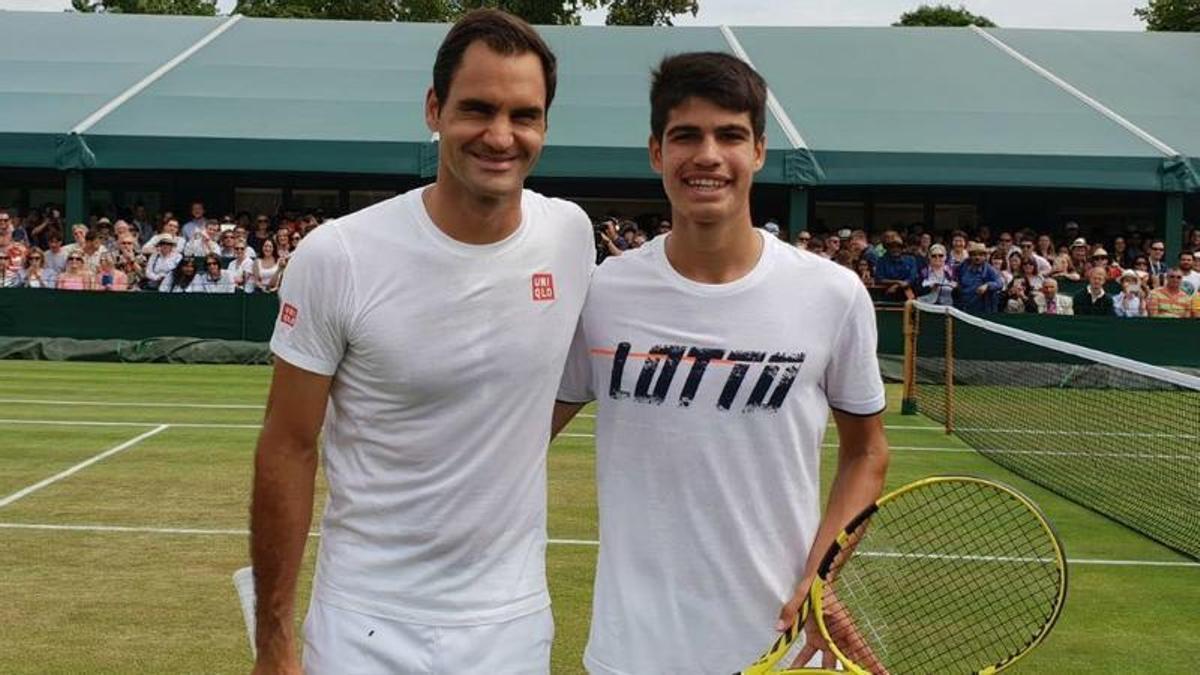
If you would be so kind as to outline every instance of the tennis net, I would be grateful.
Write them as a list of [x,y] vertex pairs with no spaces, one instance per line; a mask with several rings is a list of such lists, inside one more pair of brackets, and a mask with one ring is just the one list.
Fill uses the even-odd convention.
[[1200,559],[1200,378],[1001,325],[951,308],[912,302],[906,309],[905,408],[931,417],[989,459],[1054,492],[1117,521],[1193,558]]

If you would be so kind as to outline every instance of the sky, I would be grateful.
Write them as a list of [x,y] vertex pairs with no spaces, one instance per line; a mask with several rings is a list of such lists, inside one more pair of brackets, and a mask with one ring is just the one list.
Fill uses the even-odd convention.
[[[935,5],[938,0],[700,0],[701,11],[697,17],[677,17],[676,25],[802,25],[825,26],[887,26],[903,13],[924,2]],[[986,16],[1002,27],[1109,30],[1143,30],[1143,24],[1133,16],[1133,8],[1147,4],[1147,0],[962,0],[948,0],[951,5],[965,4],[969,11]],[[70,0],[0,0],[0,9],[60,11],[70,6]],[[604,12],[587,12],[583,22],[590,24],[603,24]],[[218,0],[221,11],[228,12],[236,4],[236,0]]]

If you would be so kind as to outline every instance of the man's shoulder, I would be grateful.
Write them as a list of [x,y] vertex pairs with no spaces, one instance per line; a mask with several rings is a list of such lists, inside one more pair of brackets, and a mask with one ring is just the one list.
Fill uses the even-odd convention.
[[547,196],[532,190],[526,189],[524,193],[523,207],[530,209],[535,218],[542,219],[557,227],[568,227],[591,233],[591,220],[585,211],[576,203],[565,199]]

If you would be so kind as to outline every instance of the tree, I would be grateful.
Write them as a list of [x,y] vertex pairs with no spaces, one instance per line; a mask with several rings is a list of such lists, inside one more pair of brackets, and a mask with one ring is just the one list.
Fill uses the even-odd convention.
[[107,13],[188,15],[215,16],[217,12],[217,0],[101,0],[97,2],[86,0],[71,0],[73,11],[88,13],[102,12]]
[[471,10],[483,7],[499,8],[517,15],[534,24],[561,25],[575,25],[580,23],[582,11],[608,7],[608,24],[633,25],[670,25],[673,16],[685,12],[698,13],[699,0],[239,0],[233,12],[257,17],[343,19],[383,21],[451,22]]
[[993,27],[997,25],[984,16],[971,13],[964,6],[954,7],[942,4],[932,6],[923,4],[915,10],[902,14],[898,21],[893,26],[911,27],[916,26],[944,26],[961,27],[973,25],[983,27]]
[[699,10],[699,0],[614,0],[609,6],[606,25],[673,25],[673,16],[687,12],[696,17]]
[[1149,0],[1148,6],[1136,8],[1134,14],[1147,24],[1147,30],[1158,31],[1200,32],[1200,0]]

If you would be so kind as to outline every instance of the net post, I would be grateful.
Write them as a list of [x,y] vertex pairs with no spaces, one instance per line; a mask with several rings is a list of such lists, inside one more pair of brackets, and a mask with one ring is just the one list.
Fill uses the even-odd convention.
[[954,426],[954,409],[953,405],[954,399],[953,393],[954,385],[954,326],[952,313],[946,312],[945,317],[945,395],[945,434],[953,434]]
[[915,374],[916,342],[918,331],[918,314],[914,306],[915,301],[910,300],[905,303],[903,317],[904,355],[903,372],[904,384],[901,411],[901,415],[915,415],[918,411]]

